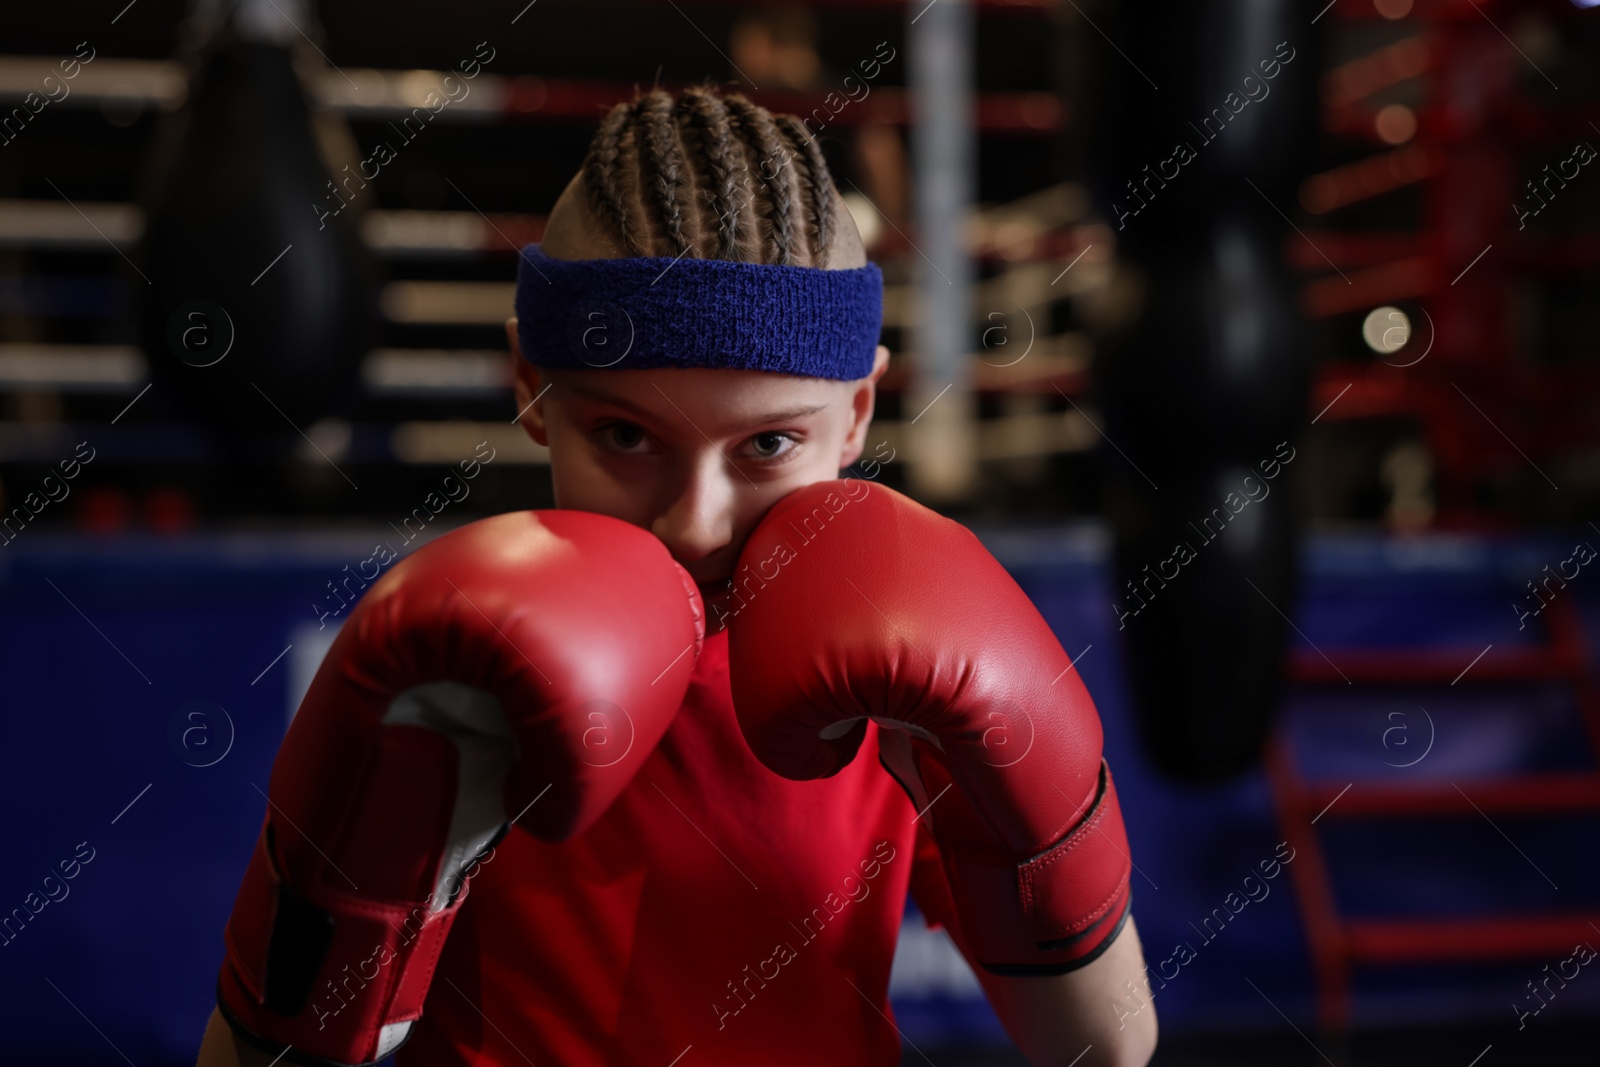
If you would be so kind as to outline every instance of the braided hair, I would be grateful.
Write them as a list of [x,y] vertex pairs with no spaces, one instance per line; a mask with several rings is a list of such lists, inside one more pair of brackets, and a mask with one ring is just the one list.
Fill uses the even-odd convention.
[[692,86],[676,96],[657,88],[613,107],[602,120],[581,167],[588,206],[604,228],[632,255],[705,258],[796,266],[825,266],[838,231],[834,184],[819,146],[800,120],[790,115],[776,116],[739,94],[722,95],[712,86]]

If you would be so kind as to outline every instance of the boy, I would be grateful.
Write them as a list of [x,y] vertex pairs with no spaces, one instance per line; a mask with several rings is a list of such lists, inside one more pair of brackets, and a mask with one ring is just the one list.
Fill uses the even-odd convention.
[[[934,672],[906,697],[907,669],[881,648],[946,608],[879,628],[900,558],[919,547],[1021,623],[986,617],[996,641],[1022,634],[1052,669],[1060,646],[968,534],[876,485],[829,482],[861,456],[888,350],[877,344],[882,284],[803,124],[698,87],[674,97],[658,89],[613,109],[519,270],[518,317],[507,323],[521,423],[549,451],[558,510],[485,519],[422,548],[370,591],[341,633],[278,756],[266,825],[229,928],[229,953],[200,1064],[371,1061],[399,1046],[398,1067],[465,1064],[898,1063],[900,1042],[886,1002],[890,965],[906,892],[958,939],[1007,1030],[1034,1064],[1144,1064],[1155,1046],[1155,1013],[1117,1011],[1144,965],[1127,904],[1126,846],[1109,779],[1100,767],[1098,722],[1076,675],[1006,661],[977,635],[919,630],[907,641],[916,656],[944,640],[966,670]],[[1028,693],[1022,724],[977,699],[980,679]],[[839,634],[861,659],[833,676],[823,650]],[[776,540],[779,513],[808,541],[797,553]],[[888,693],[869,708],[854,708],[849,689]],[[1027,734],[1022,755],[981,748]],[[1045,835],[1016,828],[1048,807]],[[956,674],[972,684],[926,698]],[[678,567],[695,591],[673,590]]]

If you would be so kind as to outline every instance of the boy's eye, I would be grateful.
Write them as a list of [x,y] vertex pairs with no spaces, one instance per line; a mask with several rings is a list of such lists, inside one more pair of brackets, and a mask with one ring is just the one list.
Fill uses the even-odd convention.
[[610,444],[622,451],[634,451],[644,440],[644,431],[636,424],[625,422],[614,422],[603,428],[603,434]]
[[765,459],[770,459],[786,453],[794,443],[794,439],[787,434],[775,430],[754,435],[750,440],[750,447],[758,458]]

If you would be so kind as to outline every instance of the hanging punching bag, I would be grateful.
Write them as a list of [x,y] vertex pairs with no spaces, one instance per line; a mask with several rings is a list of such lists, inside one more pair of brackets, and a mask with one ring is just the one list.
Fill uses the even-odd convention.
[[356,390],[361,359],[371,342],[376,315],[375,274],[358,234],[355,210],[344,211],[313,132],[312,117],[290,52],[311,22],[302,1],[243,0],[229,9],[202,50],[185,106],[158,138],[144,183],[147,228],[142,248],[145,276],[142,338],[156,384],[176,397],[187,416],[212,430],[236,460],[278,465],[303,446],[302,429],[333,411]]
[[[1280,694],[1280,662],[1289,626],[1281,613],[1293,610],[1295,536],[1291,486],[1296,471],[1299,407],[1272,404],[1275,389],[1301,388],[1296,349],[1275,347],[1296,335],[1289,282],[1278,266],[1276,245],[1246,237],[1245,225],[1223,218],[1209,246],[1148,265],[1144,308],[1134,331],[1100,361],[1097,382],[1109,433],[1159,489],[1131,468],[1113,475],[1107,499],[1114,533],[1115,607],[1131,673],[1130,686],[1144,744],[1157,766],[1172,778],[1193,782],[1219,781],[1250,767],[1256,759]],[[1169,405],[1181,386],[1187,390],[1187,406]],[[1157,387],[1152,375],[1168,375],[1169,382]],[[1156,357],[1184,352],[1188,361]]]
[[[1091,189],[1118,238],[1120,259],[1140,280],[1141,302],[1130,328],[1104,339],[1096,355],[1095,381],[1108,435],[1127,455],[1106,454],[1109,516],[1115,543],[1115,612],[1127,650],[1135,709],[1144,746],[1160,770],[1175,779],[1197,783],[1224,780],[1256,764],[1280,694],[1281,662],[1294,605],[1296,536],[1291,488],[1312,369],[1308,341],[1281,253],[1294,190],[1316,123],[1317,48],[1303,11],[1285,0],[1158,1],[1100,11],[1127,55],[1096,48],[1093,36],[1080,46],[1094,91],[1086,93]],[[1153,21],[1166,28],[1158,35],[1142,31]]]

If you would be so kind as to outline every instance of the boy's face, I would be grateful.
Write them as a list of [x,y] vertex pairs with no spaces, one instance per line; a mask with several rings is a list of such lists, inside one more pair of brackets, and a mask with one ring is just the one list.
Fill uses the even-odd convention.
[[520,419],[530,436],[549,449],[556,506],[613,516],[653,532],[710,597],[734,571],[740,549],[770,506],[799,486],[834,478],[861,455],[872,413],[877,379],[887,367],[888,350],[879,345],[872,374],[858,381],[844,382],[742,370],[673,368],[629,371],[537,368],[522,358],[514,318],[507,325]]
[[[710,598],[734,572],[740,549],[770,506],[800,486],[834,478],[860,457],[873,411],[876,383],[887,367],[888,349],[878,346],[872,371],[863,379],[847,382],[742,370],[683,368],[637,370],[536,368],[522,356],[514,317],[506,325],[519,419],[532,438],[549,449],[556,506],[613,516],[653,532]],[[586,208],[580,171],[553,206],[540,246],[546,255],[560,259],[610,258],[626,254]],[[837,228],[827,267],[859,267],[867,262],[859,235],[842,201],[835,195]]]

